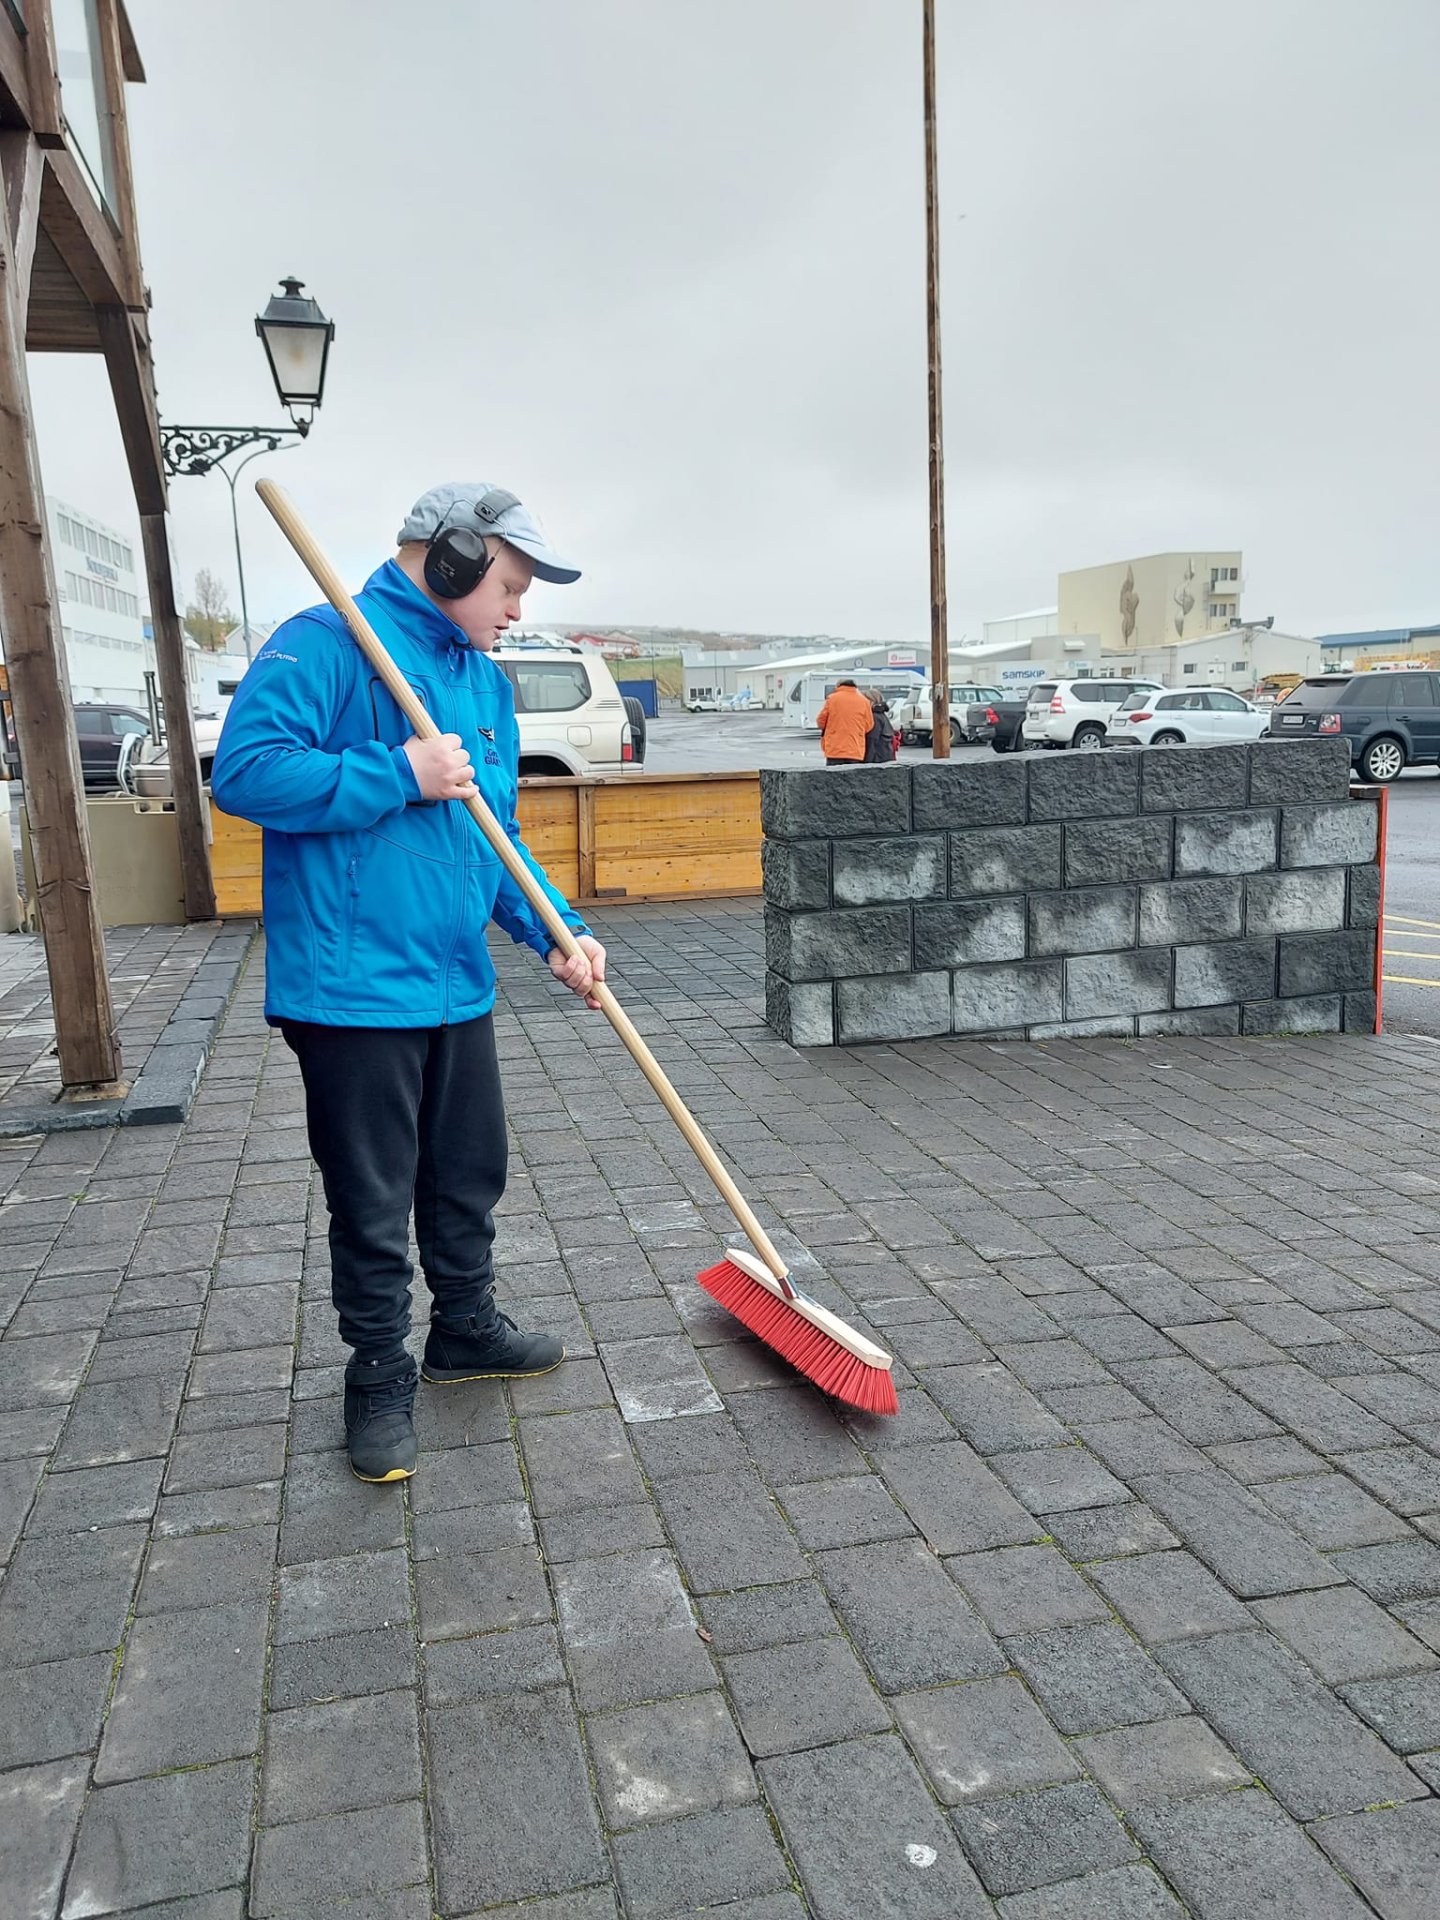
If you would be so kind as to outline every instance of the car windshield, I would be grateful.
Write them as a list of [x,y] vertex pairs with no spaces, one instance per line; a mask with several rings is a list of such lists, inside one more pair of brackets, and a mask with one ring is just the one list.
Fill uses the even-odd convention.
[[1028,697],[1028,705],[1048,704],[1055,692],[1055,683],[1038,683],[1031,687]]
[[1345,680],[1327,678],[1303,681],[1286,696],[1281,704],[1291,710],[1315,711],[1333,708],[1341,691],[1350,683]]
[[1126,697],[1121,706],[1121,711],[1139,710],[1154,699],[1153,691],[1148,690],[1134,690]]
[[516,711],[522,713],[570,711],[585,704],[590,697],[590,686],[585,664],[580,661],[543,661],[512,659],[499,662],[515,690]]

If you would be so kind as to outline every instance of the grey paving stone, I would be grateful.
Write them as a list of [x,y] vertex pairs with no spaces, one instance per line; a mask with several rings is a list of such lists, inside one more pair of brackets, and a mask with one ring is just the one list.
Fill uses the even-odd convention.
[[413,1686],[418,1678],[414,1631],[407,1618],[389,1627],[279,1645],[273,1649],[267,1705],[274,1711]]
[[975,1864],[988,1891],[997,1895],[1021,1891],[1069,1879],[1088,1870],[1117,1866],[1134,1860],[1138,1850],[1096,1788],[1088,1782],[1079,1782],[957,1809],[953,1815],[968,1856]]
[[1352,1586],[1344,1586],[1320,1592],[1294,1595],[1254,1603],[1253,1610],[1260,1620],[1297,1652],[1329,1685],[1409,1672],[1430,1666],[1434,1658],[1422,1643],[1403,1630],[1387,1612]]
[[1005,1651],[1030,1684],[1061,1733],[1085,1733],[1170,1716],[1185,1710],[1184,1698],[1122,1626],[1112,1623],[1055,1629],[1009,1639]]
[[0,1413],[67,1403],[74,1398],[96,1343],[96,1333],[86,1330],[8,1340],[0,1344]]
[[1254,1789],[1135,1811],[1129,1823],[1196,1920],[1371,1920],[1368,1907],[1307,1839],[1305,1832],[1267,1795]]
[[882,1482],[872,1475],[778,1487],[777,1494],[804,1549],[813,1550],[868,1544],[913,1535],[915,1528],[908,1515],[897,1505]]
[[646,1547],[664,1547],[667,1542],[655,1507],[648,1500],[583,1512],[553,1515],[539,1523],[546,1561],[551,1564]]
[[1266,1633],[1238,1633],[1168,1645],[1159,1656],[1168,1673],[1182,1685],[1196,1706],[1290,1812],[1305,1821],[1329,1813],[1353,1811],[1381,1801],[1410,1799],[1424,1790],[1404,1765],[1280,1643]]
[[[62,1920],[88,1920],[88,1916],[115,1913],[243,1884],[250,1855],[254,1767],[247,1759],[94,1790],[88,1797],[66,1886]],[[156,1834],[184,1835],[184,1844],[155,1845]]]
[[1140,1477],[1148,1475],[1175,1475],[1208,1470],[1210,1464],[1207,1458],[1158,1417],[1083,1425],[1079,1430],[1082,1441],[1115,1473],[1133,1488]]
[[274,1637],[277,1645],[384,1626],[408,1619],[411,1611],[408,1572],[404,1552],[396,1550],[376,1553],[357,1553],[341,1559],[317,1561],[280,1569]]
[[1432,1799],[1410,1806],[1375,1811],[1318,1823],[1313,1836],[1386,1920],[1430,1920],[1440,1873],[1440,1803]]
[[1248,1367],[1234,1372],[1230,1383],[1282,1426],[1323,1454],[1386,1446],[1394,1441],[1394,1430],[1328,1384],[1294,1363],[1279,1367]]
[[96,1745],[113,1667],[111,1656],[100,1654],[86,1657],[0,1671],[0,1772],[86,1751]]
[[1074,1338],[1108,1364],[1123,1360],[1134,1360],[1175,1355],[1178,1350],[1169,1337],[1118,1301],[1112,1301],[1111,1309],[1085,1318],[1074,1329]]
[[1130,1501],[1129,1489],[1078,1443],[1067,1446],[994,1455],[988,1463],[1031,1513],[1044,1516]]
[[1345,1472],[1402,1514],[1411,1515],[1440,1510],[1440,1460],[1431,1452],[1418,1446],[1404,1446],[1343,1455],[1338,1462]]
[[678,1478],[660,1483],[654,1494],[691,1586],[699,1592],[800,1578],[805,1570],[797,1548],[767,1489],[756,1474],[749,1472]]
[[[487,1909],[482,1920],[617,1920],[619,1910],[614,1892],[608,1887],[596,1888]],[[749,1903],[744,1903],[733,1909],[734,1920],[750,1920]],[[775,1920],[794,1920],[794,1915],[786,1916],[777,1907]],[[766,1920],[763,1914],[757,1907],[754,1920]],[[422,1920],[431,1920],[428,1906]]]
[[1219,1382],[1204,1366],[1189,1358],[1165,1358],[1141,1362],[1116,1363],[1116,1371],[1123,1384],[1147,1403],[1186,1439],[1201,1447],[1275,1435],[1275,1424],[1236,1393]]
[[1265,1481],[1325,1473],[1328,1463],[1289,1435],[1283,1435],[1273,1439],[1263,1439],[1216,1446],[1206,1450],[1212,1461],[1247,1486],[1258,1486]]
[[1076,1751],[1087,1769],[1118,1807],[1129,1809],[1164,1801],[1181,1800],[1250,1784],[1251,1773],[1233,1757],[1202,1719],[1191,1715],[1121,1729],[1076,1742]]
[[1399,1601],[1423,1599],[1440,1595],[1440,1548],[1425,1540],[1416,1539],[1386,1545],[1351,1550],[1335,1554],[1331,1562],[1338,1571],[1384,1605]]
[[1047,1515],[1046,1521],[1056,1542],[1073,1562],[1082,1563],[1162,1550],[1179,1546],[1179,1538],[1145,1505],[1135,1502],[1085,1510]]
[[156,1508],[163,1461],[141,1461],[46,1475],[25,1525],[27,1537],[82,1531],[148,1520]]
[[1001,1672],[1007,1661],[959,1589],[920,1541],[907,1541],[818,1554],[815,1565],[854,1642],[886,1694]]
[[939,1553],[976,1551],[995,1546],[1026,1543],[1037,1539],[1043,1530],[964,1441],[914,1447],[886,1454],[880,1464],[882,1475],[932,1547]]
[[146,1537],[143,1526],[130,1526],[83,1534],[55,1536],[20,1543],[0,1591],[0,1655],[5,1663],[21,1666],[113,1649],[119,1644]]
[[577,1698],[583,1711],[597,1711],[714,1686],[715,1669],[697,1634],[694,1617],[671,1554],[645,1551],[574,1562],[552,1570],[562,1640]]
[[890,1729],[891,1718],[844,1639],[830,1638],[730,1656],[723,1661],[726,1684],[747,1748],[758,1757],[793,1751]]
[[615,1830],[744,1804],[759,1797],[753,1771],[722,1694],[716,1691],[605,1715],[590,1716],[585,1727],[601,1804],[608,1827]]
[[[493,1507],[454,1509],[432,1514],[412,1514],[411,1551],[416,1564],[442,1557],[465,1556],[475,1552],[494,1552],[507,1548],[534,1547],[535,1530],[527,1503],[519,1501]],[[617,1540],[615,1548],[625,1543]]]
[[435,1643],[425,1648],[425,1683],[427,1704],[432,1707],[453,1705],[498,1694],[512,1694],[562,1686],[566,1678],[555,1627],[546,1625]]
[[1000,1636],[1110,1619],[1109,1607],[1054,1549],[1044,1545],[999,1549],[979,1554],[953,1557],[945,1563],[947,1572],[961,1585],[992,1632]]
[[971,1446],[983,1455],[1029,1447],[1053,1447],[1065,1440],[1064,1428],[1003,1364],[992,1363],[972,1366],[933,1369],[924,1377],[928,1389]]
[[1098,1871],[1051,1887],[1002,1898],[997,1908],[1002,1920],[1183,1920],[1183,1912],[1150,1866],[1135,1864]]
[[1440,1747],[1440,1670],[1433,1668],[1426,1672],[1399,1677],[1369,1680],[1343,1687],[1342,1697],[1391,1747],[1406,1755]]
[[181,1436],[174,1444],[165,1481],[167,1494],[201,1491],[218,1487],[261,1484],[280,1479],[285,1469],[287,1433],[282,1422]]
[[987,1920],[989,1906],[949,1824],[942,1817],[899,1739],[884,1736],[764,1761],[759,1768],[766,1793],[817,1920],[854,1920],[858,1914],[885,1915],[887,1920]]
[[533,1546],[526,1546],[485,1553],[449,1555],[420,1562],[414,1570],[421,1634],[426,1641],[544,1622],[551,1618],[551,1600],[541,1559]]
[[1248,1627],[1254,1623],[1251,1613],[1187,1552],[1167,1552],[1129,1558],[1095,1566],[1090,1570],[1090,1578],[1147,1645]]
[[[1266,1483],[1258,1488],[1259,1495],[1297,1532],[1319,1549],[1328,1550],[1374,1545],[1412,1537],[1408,1524],[1362,1491],[1343,1472]],[[1340,1456],[1345,1461],[1357,1456]]]
[[820,1637],[838,1632],[838,1624],[824,1593],[812,1579],[791,1584],[767,1586],[705,1596],[699,1606],[716,1654],[723,1655]]
[[[134,1909],[117,1920],[244,1920],[245,1892],[240,1887],[168,1901],[139,1910]],[[397,1910],[393,1920],[428,1920],[426,1915],[415,1916],[413,1908],[409,1916],[401,1915]],[[390,1915],[376,1916],[357,1914],[354,1920],[392,1920]]]
[[616,1836],[612,1842],[617,1876],[632,1920],[653,1920],[695,1909],[729,1911],[731,1902],[788,1886],[790,1876],[761,1809],[743,1806],[698,1814],[685,1819],[647,1826]]
[[263,1690],[268,1602],[259,1600],[150,1616],[135,1622],[128,1639],[96,1766],[96,1783],[107,1784],[169,1769],[205,1765],[253,1753],[258,1747]]
[[789,1483],[851,1475],[862,1472],[864,1463],[850,1436],[835,1418],[826,1401],[810,1387],[786,1387],[770,1392],[732,1395],[729,1409],[757,1465],[771,1483]]
[[64,1759],[0,1775],[0,1880],[8,1911],[19,1917],[39,1916],[48,1920],[56,1913],[61,1886],[85,1795],[87,1764],[82,1760]]
[[525,1494],[514,1447],[507,1443],[452,1448],[423,1456],[411,1491],[413,1512],[423,1513],[492,1507],[522,1499]]
[[422,1787],[417,1710],[411,1691],[393,1691],[268,1714],[266,1723],[260,1809],[261,1825],[270,1827],[419,1797]]
[[171,1444],[181,1401],[183,1374],[140,1376],[84,1386],[76,1397],[52,1466],[63,1469],[164,1456]]
[[1281,1522],[1258,1497],[1237,1485],[1229,1476],[1211,1471],[1204,1474],[1186,1473],[1140,1477],[1134,1482],[1138,1493],[1161,1513],[1186,1544],[1234,1592],[1245,1598],[1337,1584],[1340,1577],[1329,1562]]
[[1017,1679],[1005,1676],[897,1696],[892,1703],[897,1718],[942,1803],[956,1805],[1079,1778],[1080,1770],[1070,1752]]
[[523,1419],[519,1426],[533,1508],[541,1515],[591,1506],[603,1506],[643,1497],[644,1486],[617,1412],[590,1411]]
[[311,1916],[324,1896],[365,1896],[423,1883],[427,1873],[424,1823],[419,1800],[392,1805],[381,1820],[370,1810],[337,1814],[263,1830],[257,1835],[251,1889],[251,1914],[258,1920],[281,1915]]
[[179,1538],[220,1529],[274,1526],[280,1521],[281,1487],[277,1482],[260,1486],[208,1490],[203,1493],[161,1497],[153,1527],[155,1538]]
[[405,1534],[404,1506],[396,1488],[377,1490],[355,1479],[342,1454],[306,1454],[288,1461],[285,1477],[284,1517],[280,1540],[280,1562],[287,1564],[316,1561],[363,1551],[402,1546]]

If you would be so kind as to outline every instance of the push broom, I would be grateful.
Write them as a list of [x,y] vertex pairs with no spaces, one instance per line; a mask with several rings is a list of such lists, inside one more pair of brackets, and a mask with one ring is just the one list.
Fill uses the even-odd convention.
[[[724,1259],[696,1276],[699,1284],[756,1335],[828,1395],[870,1413],[898,1413],[890,1355],[794,1286],[786,1265],[717,1153],[606,983],[595,982],[592,994],[744,1231],[754,1252],[728,1248]],[[420,739],[437,738],[440,731],[304,524],[285,491],[264,478],[255,489]],[[468,813],[562,952],[569,958],[581,951],[574,935],[478,793],[463,801]]]

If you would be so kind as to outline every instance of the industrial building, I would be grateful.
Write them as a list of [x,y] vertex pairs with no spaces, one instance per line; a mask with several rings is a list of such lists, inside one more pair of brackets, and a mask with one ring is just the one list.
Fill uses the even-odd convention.
[[923,664],[924,656],[915,649],[897,648],[888,644],[855,643],[799,655],[765,657],[755,652],[708,653],[685,662],[683,704],[688,708],[714,707],[746,695],[750,704],[780,710],[790,689],[805,674],[877,667],[915,668]]
[[1319,635],[1316,643],[1322,648],[1327,668],[1334,669],[1351,666],[1357,669],[1402,662],[1440,660],[1440,625],[1422,626]]
[[63,638],[72,698],[77,702],[144,703],[147,670],[155,667],[153,642],[148,639],[132,537],[47,494],[45,504],[60,602]]
[[1092,637],[1103,653],[1131,653],[1177,641],[1186,641],[1227,629],[1239,616],[1244,564],[1239,551],[1165,553],[1060,574],[1058,584],[1058,608],[1054,631],[1062,637]]

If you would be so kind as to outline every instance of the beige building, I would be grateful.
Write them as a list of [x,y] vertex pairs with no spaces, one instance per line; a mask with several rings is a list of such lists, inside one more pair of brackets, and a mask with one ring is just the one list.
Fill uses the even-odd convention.
[[1162,554],[1060,574],[1055,632],[1060,636],[1087,636],[1097,641],[1097,651],[1130,653],[1223,632],[1240,613],[1243,556],[1237,551]]

